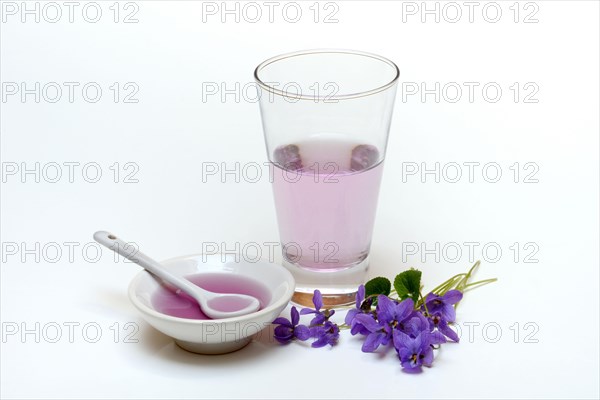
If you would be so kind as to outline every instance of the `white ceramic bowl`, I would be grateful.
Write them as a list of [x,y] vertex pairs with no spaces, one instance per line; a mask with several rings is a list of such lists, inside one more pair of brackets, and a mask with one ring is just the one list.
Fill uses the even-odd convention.
[[141,312],[143,318],[152,326],[161,332],[173,338],[178,345],[188,351],[204,354],[220,354],[235,351],[247,345],[251,340],[251,336],[265,328],[276,318],[286,306],[294,293],[295,283],[291,274],[281,266],[261,260],[257,262],[236,261],[234,255],[203,255],[199,254],[170,259],[162,262],[162,266],[181,276],[206,272],[215,273],[237,274],[260,281],[271,292],[271,300],[260,310],[250,314],[232,318],[211,320],[186,319],[167,315],[157,311],[152,304],[152,296],[160,288],[160,284],[148,271],[141,271],[132,281],[129,287],[129,297],[134,306]]

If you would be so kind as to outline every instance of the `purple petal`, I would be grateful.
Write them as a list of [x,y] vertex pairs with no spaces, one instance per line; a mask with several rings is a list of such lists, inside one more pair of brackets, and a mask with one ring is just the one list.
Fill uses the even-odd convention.
[[321,312],[315,314],[317,315],[311,320],[310,325],[319,325],[323,324],[326,320],[326,318]]
[[430,344],[435,345],[445,343],[447,342],[446,338],[441,332],[435,331],[437,332],[429,333],[428,336],[428,344]]
[[292,325],[290,321],[286,318],[282,317],[278,317],[271,323],[273,324],[277,324],[289,327],[292,327]]
[[402,351],[401,354],[399,353],[400,360],[405,372],[413,373],[417,373],[421,371],[421,367],[420,360],[414,361],[412,357],[415,353],[412,351]]
[[462,299],[463,295],[459,290],[449,290],[442,298],[444,303],[453,305],[457,303]]
[[399,352],[410,349],[413,347],[413,339],[410,338],[410,336],[398,330],[394,330],[393,335],[393,342],[394,346]]
[[441,297],[431,292],[426,296],[425,302],[428,303],[436,299],[438,299]]
[[320,337],[315,341],[311,344],[311,347],[316,348],[320,348],[326,346],[328,343],[328,339],[326,335],[324,335]]
[[[404,324],[404,328],[402,331],[407,334],[411,335],[415,337],[424,330],[423,328],[424,326],[421,320],[417,317],[413,317],[408,320],[409,321]],[[427,323],[427,331],[429,327]]]
[[371,314],[358,314],[355,318],[355,320],[362,324],[367,329],[372,332],[375,332],[381,329],[381,325],[375,321],[375,320]]
[[432,320],[434,319],[428,318],[428,320],[430,328],[430,332],[433,331],[436,326],[435,322]]
[[410,319],[415,318],[419,320],[419,321],[418,325],[420,330],[426,330],[430,332],[433,330],[432,321],[426,317],[425,317],[421,311],[415,311],[411,314]]
[[395,311],[396,313],[396,320],[398,321],[402,321],[406,319],[412,312],[414,308],[414,302],[411,298],[407,298],[398,304]]
[[459,338],[457,333],[449,327],[446,323],[442,321],[438,326],[438,328],[440,332],[451,340],[458,343],[459,342]]
[[294,326],[298,324],[299,320],[299,314],[297,308],[294,306],[292,306],[291,311],[291,320],[292,326]]
[[413,348],[418,349],[420,349],[422,346],[424,344],[427,346],[429,345],[428,343],[422,343],[424,342],[423,338],[423,334],[419,334],[413,339],[412,340],[412,344]]
[[425,350],[423,354],[424,356],[422,363],[427,366],[430,367],[432,364],[434,356],[433,353],[433,351],[430,346],[429,348]]
[[360,311],[361,310],[355,309],[350,309],[347,313],[344,320],[347,325],[352,325],[354,318]]
[[301,308],[300,314],[303,315],[314,313],[318,312],[314,310],[309,308],[303,308],[302,310]]
[[353,336],[359,333],[362,335],[367,335],[370,333],[371,333],[368,329],[361,324],[356,321],[352,324],[351,331],[351,333]]
[[329,330],[333,330],[334,334],[335,333],[339,332],[339,328],[338,325],[330,321],[327,321],[324,326],[325,329]]
[[339,338],[339,334],[332,334],[328,335],[328,345],[329,343],[332,347],[333,346],[338,343],[337,342]]
[[412,356],[413,352],[407,348],[399,348],[401,349],[397,349],[400,360],[403,361],[410,360],[411,356]]
[[279,326],[275,328],[274,333],[274,338],[281,343],[286,343],[292,340],[293,336],[293,331],[291,328],[283,326]]
[[378,315],[380,320],[386,322],[390,322],[393,317],[396,305],[391,299],[384,295],[379,295],[377,298],[378,301],[377,308]]
[[385,325],[383,329],[384,329],[382,340],[382,344],[385,345],[386,345],[392,340],[393,328],[392,329],[389,325]]
[[292,335],[293,331],[293,329],[285,326],[279,326],[274,329],[274,331],[275,335],[279,337],[287,337]]
[[410,361],[404,361],[403,363],[402,361],[403,370],[404,372],[412,374],[417,374],[422,372],[422,369],[420,365],[414,364]]
[[318,311],[323,306],[322,295],[321,293],[318,289],[314,291],[313,300],[313,304],[315,305],[315,309]]
[[456,312],[453,305],[444,305],[441,309],[441,314],[443,319],[447,322],[454,322],[456,318]]
[[364,343],[363,342],[362,351],[365,352],[372,352],[376,350],[382,343],[383,339],[385,338],[385,334],[381,333],[372,333],[367,336],[367,337]]
[[309,327],[310,335],[310,337],[316,338],[322,335],[323,328],[321,327],[323,326],[315,326],[313,327]]
[[360,308],[365,297],[365,287],[364,285],[360,285],[356,296],[356,308]]
[[295,337],[302,341],[309,339],[311,335],[310,330],[307,326],[303,325],[299,325],[294,329],[294,333]]

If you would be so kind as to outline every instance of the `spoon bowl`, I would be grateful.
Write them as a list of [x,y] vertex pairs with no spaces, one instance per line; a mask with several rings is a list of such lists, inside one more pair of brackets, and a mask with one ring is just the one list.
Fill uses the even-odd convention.
[[183,291],[197,301],[204,314],[213,319],[219,319],[230,318],[248,314],[257,311],[260,307],[260,303],[255,297],[243,294],[229,293],[215,293],[204,289],[196,285],[182,277],[175,275],[166,269],[159,263],[133,247],[131,244],[106,231],[99,231],[94,234],[94,239],[99,243],[139,265],[155,276]]

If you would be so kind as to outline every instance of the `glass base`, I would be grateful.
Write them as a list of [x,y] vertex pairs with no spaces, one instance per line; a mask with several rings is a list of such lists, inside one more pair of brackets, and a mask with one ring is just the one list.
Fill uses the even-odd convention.
[[367,275],[369,264],[369,258],[367,257],[354,266],[342,270],[334,271],[329,270],[321,271],[309,270],[285,260],[283,262],[283,266],[291,272],[296,281],[296,285],[295,292],[292,298],[292,302],[298,305],[312,307],[312,298],[315,289],[319,289],[322,295],[323,301],[325,307],[333,307],[351,304],[355,302],[355,298],[359,285],[364,283]]

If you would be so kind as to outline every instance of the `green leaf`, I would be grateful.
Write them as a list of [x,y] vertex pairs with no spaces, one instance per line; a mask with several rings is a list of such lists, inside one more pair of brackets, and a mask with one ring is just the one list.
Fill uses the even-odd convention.
[[390,280],[384,277],[377,277],[372,279],[365,284],[365,297],[372,295],[378,295],[380,294],[388,296],[391,290],[391,284]]
[[407,298],[412,298],[414,302],[418,302],[420,291],[421,271],[415,269],[411,269],[401,273],[397,275],[394,281],[394,287],[399,297],[403,300]]

